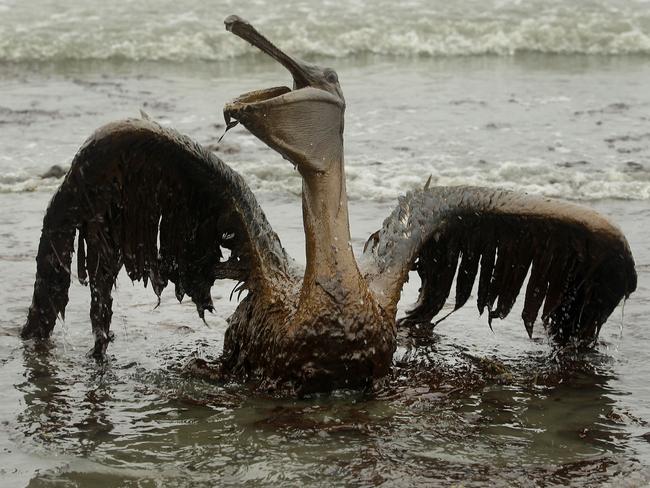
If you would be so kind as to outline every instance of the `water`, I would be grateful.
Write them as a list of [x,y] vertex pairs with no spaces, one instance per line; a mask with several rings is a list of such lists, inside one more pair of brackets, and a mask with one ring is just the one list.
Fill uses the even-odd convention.
[[223,60],[250,53],[251,49],[220,28],[223,13],[235,11],[244,18],[255,19],[255,24],[276,41],[297,54],[342,57],[368,53],[386,55],[411,56],[492,54],[509,55],[520,52],[601,54],[650,54],[650,7],[647,0],[583,0],[569,3],[558,0],[466,0],[459,2],[409,0],[398,2],[387,0],[314,3],[310,1],[291,0],[269,8],[264,0],[201,2],[189,0],[144,0],[134,4],[127,0],[120,0],[106,4],[99,2],[61,2],[41,0],[37,3],[14,0],[3,0],[0,6],[3,19],[0,29],[0,59],[14,61],[85,59],[172,60]]
[[[0,317],[0,469],[6,486],[189,486],[238,485],[295,486],[511,485],[644,486],[650,482],[650,390],[648,386],[650,291],[650,106],[650,3],[639,1],[541,1],[353,3],[344,6],[291,0],[271,9],[262,1],[212,4],[185,1],[127,4],[0,1],[0,261],[2,306]],[[515,311],[491,331],[470,305],[441,324],[435,333],[403,339],[390,380],[372,396],[348,391],[301,401],[253,392],[248,385],[215,386],[182,375],[182,365],[188,356],[217,357],[222,346],[227,317],[237,304],[228,300],[233,283],[220,283],[212,290],[217,312],[204,326],[191,303],[177,304],[168,289],[158,310],[153,293],[120,277],[112,326],[117,335],[108,365],[98,366],[84,355],[91,345],[87,289],[73,284],[65,323],[58,324],[50,347],[40,350],[16,337],[30,302],[36,250],[43,212],[59,180],[38,177],[53,164],[67,165],[82,141],[100,124],[144,111],[214,149],[246,177],[290,254],[304,262],[299,177],[292,167],[239,127],[228,133],[220,147],[215,143],[223,131],[222,105],[247,90],[290,82],[284,70],[222,31],[221,18],[235,12],[250,19],[284,48],[337,69],[346,98],[346,156],[353,242],[356,251],[389,213],[398,194],[421,185],[432,175],[432,183],[498,186],[581,201],[615,220],[627,235],[638,266],[639,288],[622,310],[618,308],[603,329],[598,350],[579,361],[557,360],[539,327],[530,341]],[[405,289],[402,308],[415,300],[417,278]]]

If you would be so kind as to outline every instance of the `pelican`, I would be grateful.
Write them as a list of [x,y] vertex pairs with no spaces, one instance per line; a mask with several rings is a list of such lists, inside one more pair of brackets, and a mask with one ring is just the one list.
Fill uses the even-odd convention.
[[[115,122],[98,129],[81,147],[45,214],[38,252],[33,299],[21,337],[43,340],[50,336],[58,315],[65,315],[76,238],[77,277],[91,288],[90,319],[95,340],[91,355],[101,360],[114,337],[110,329],[112,310],[111,291],[122,266],[132,280],[149,281],[158,297],[171,280],[178,300],[189,295],[201,316],[213,309],[210,290],[216,279],[237,280],[235,291],[247,291],[229,320],[219,367],[222,375],[276,381],[308,393],[344,388],[364,388],[388,374],[396,348],[398,328],[431,323],[442,309],[456,279],[454,311],[467,303],[476,280],[478,312],[487,311],[488,321],[508,315],[528,275],[522,318],[529,336],[539,316],[554,344],[593,347],[602,325],[620,301],[636,289],[634,261],[622,231],[594,211],[573,204],[500,190],[472,187],[425,187],[405,193],[379,230],[370,236],[358,261],[351,249],[343,149],[345,100],[335,71],[305,63],[284,53],[243,19],[232,15],[225,20],[226,29],[272,57],[292,74],[294,88],[276,87],[245,93],[224,106],[224,115],[228,128],[238,123],[294,165],[302,178],[302,208],[306,247],[306,266],[302,270],[287,254],[243,178],[212,153],[185,136],[145,118]],[[395,320],[401,289],[414,269],[421,279],[418,302],[401,320]]]

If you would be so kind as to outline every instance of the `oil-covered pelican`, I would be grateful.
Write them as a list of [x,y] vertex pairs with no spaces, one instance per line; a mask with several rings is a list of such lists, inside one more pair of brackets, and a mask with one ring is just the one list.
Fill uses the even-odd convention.
[[[132,280],[150,281],[157,296],[171,280],[179,300],[190,295],[200,314],[213,309],[210,290],[216,279],[234,279],[247,294],[229,319],[220,371],[246,378],[253,375],[291,384],[305,392],[366,385],[388,373],[397,341],[397,327],[431,322],[443,307],[456,276],[455,310],[467,302],[478,275],[478,309],[488,311],[489,320],[507,316],[528,274],[522,318],[529,335],[541,309],[541,321],[557,344],[593,345],[602,325],[622,298],[627,297],[636,287],[634,261],[622,232],[595,212],[575,205],[498,190],[467,187],[425,188],[407,193],[367,244],[359,262],[351,250],[343,154],[344,98],[335,72],[301,62],[283,53],[245,21],[233,15],[225,20],[227,29],[274,58],[291,72],[295,86],[270,88],[244,94],[226,105],[223,113],[229,125],[238,122],[296,166],[303,180],[302,199],[307,265],[303,271],[290,260],[242,177],[205,149],[184,136],[146,119],[116,122],[101,128],[81,147],[45,215],[39,249],[33,299],[22,337],[46,339],[66,307],[75,238],[78,234],[77,265],[79,280],[90,283],[91,301],[90,317],[95,338],[93,356],[102,358],[111,339],[111,290],[122,265]],[[410,270],[416,270],[422,281],[417,305],[396,323],[397,302]]]

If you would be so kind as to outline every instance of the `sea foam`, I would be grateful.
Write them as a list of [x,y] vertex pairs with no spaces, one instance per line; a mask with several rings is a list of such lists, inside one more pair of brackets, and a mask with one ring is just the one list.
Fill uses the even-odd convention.
[[[298,55],[344,57],[367,54],[403,56],[514,55],[521,52],[594,54],[650,54],[650,6],[644,0],[581,0],[570,2],[555,0],[500,0],[447,2],[442,0],[414,0],[396,3],[386,0],[321,6],[321,2],[289,0],[273,7],[272,14],[262,7],[265,2],[243,0],[237,4],[237,11],[249,19],[278,44]],[[53,3],[41,1],[0,3],[4,10],[0,20],[0,62],[124,59],[125,60],[214,61],[252,54],[253,50],[221,28],[221,18],[232,12],[232,6],[219,6],[191,0],[160,2],[157,9],[151,9],[146,2],[136,3],[119,0],[108,5],[98,0],[68,2],[64,13]]]
[[[349,161],[346,168],[347,175],[346,184],[350,200],[389,201],[408,191],[423,187],[430,174],[432,186],[457,186],[468,185],[507,189],[558,198],[582,201],[606,199],[623,200],[650,200],[650,170],[643,168],[620,168],[606,170],[576,170],[576,168],[552,167],[543,162],[522,164],[508,161],[497,164],[469,166],[446,165],[441,167],[432,163],[422,163],[414,167],[413,162],[393,161],[377,166],[368,161]],[[230,166],[242,174],[254,192],[291,196],[300,195],[302,186],[300,175],[287,162],[274,159],[265,161],[247,161],[229,162]],[[43,178],[25,171],[15,171],[0,176],[0,193],[17,193],[39,191],[52,192],[63,180],[54,178]]]

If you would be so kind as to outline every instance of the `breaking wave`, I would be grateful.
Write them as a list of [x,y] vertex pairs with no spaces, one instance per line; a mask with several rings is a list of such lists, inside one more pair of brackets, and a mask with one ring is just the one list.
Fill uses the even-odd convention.
[[[348,194],[351,200],[382,201],[392,200],[410,190],[422,187],[431,174],[431,185],[449,186],[468,185],[508,189],[551,197],[585,201],[605,199],[624,200],[650,200],[650,169],[635,167],[624,167],[616,169],[584,171],[556,166],[550,169],[547,163],[520,164],[511,162],[489,165],[465,166],[451,165],[438,167],[432,163],[423,163],[419,165],[387,162],[378,167],[369,161],[351,161],[346,166]],[[228,162],[234,169],[242,174],[254,192],[261,192],[290,195],[301,195],[301,178],[291,165],[283,161],[270,160],[261,162]],[[52,191],[57,188],[61,180],[54,178],[45,178],[23,171],[0,175],[0,193],[17,193],[37,191]]]
[[[469,185],[508,189],[558,198],[587,201],[604,199],[627,200],[650,200],[650,169],[635,169],[621,168],[604,171],[596,170],[580,170],[557,167],[550,169],[548,164],[543,162],[526,164],[507,162],[497,164],[470,166],[446,165],[440,166],[433,163],[384,162],[380,167],[365,161],[349,161],[346,165],[346,186],[351,200],[382,201],[392,200],[410,190],[423,187],[431,174],[431,186],[454,186]],[[301,177],[285,161],[277,163],[235,163],[230,165],[243,174],[254,191],[280,192],[301,195]]]
[[409,56],[513,55],[524,52],[615,55],[622,54],[650,54],[650,3],[646,0],[580,0],[573,2],[554,0],[501,0],[448,2],[441,0],[350,2],[343,7],[325,2],[289,0],[267,12],[261,0],[243,0],[235,6],[195,0],[161,1],[153,8],[146,2],[130,2],[123,0],[107,3],[96,0],[69,2],[70,7],[63,11],[53,2],[19,2],[12,0],[0,0],[0,61],[11,62],[117,59],[121,60],[212,61],[252,55],[254,50],[223,30],[221,19],[235,11],[250,20],[278,44],[298,55],[344,57],[367,54]]

